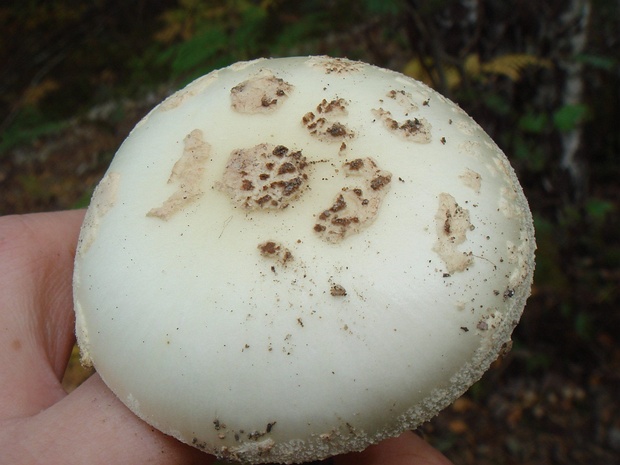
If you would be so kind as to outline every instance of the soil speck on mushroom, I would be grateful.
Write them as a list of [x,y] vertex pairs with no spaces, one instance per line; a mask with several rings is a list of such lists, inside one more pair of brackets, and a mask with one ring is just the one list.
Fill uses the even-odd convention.
[[228,193],[233,203],[247,210],[259,209],[282,209],[287,207],[303,193],[303,187],[308,178],[308,163],[300,151],[291,151],[283,145],[274,146],[270,144],[263,143],[249,148],[236,149],[231,154],[228,160],[222,181],[217,182],[221,189]]
[[347,292],[345,288],[341,285],[337,284],[333,284],[330,290],[330,294],[335,297],[343,297],[347,295]]
[[231,89],[231,106],[236,112],[252,114],[257,113],[271,113],[284,103],[288,96],[293,91],[293,86],[282,79],[275,76],[267,70],[261,70],[258,74],[245,81],[238,84]]

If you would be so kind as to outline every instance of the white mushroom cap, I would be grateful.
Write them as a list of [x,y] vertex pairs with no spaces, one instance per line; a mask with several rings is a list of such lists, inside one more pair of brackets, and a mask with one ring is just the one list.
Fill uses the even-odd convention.
[[403,75],[358,62],[323,57],[258,60],[234,65],[204,76],[164,101],[139,123],[120,148],[94,195],[81,232],[75,266],[75,303],[78,339],[84,362],[93,364],[109,387],[136,414],[160,430],[219,457],[257,463],[308,461],[360,449],[428,420],[473,384],[507,345],[531,289],[535,244],[531,215],[524,194],[505,156],[477,124],[460,108],[426,86]]

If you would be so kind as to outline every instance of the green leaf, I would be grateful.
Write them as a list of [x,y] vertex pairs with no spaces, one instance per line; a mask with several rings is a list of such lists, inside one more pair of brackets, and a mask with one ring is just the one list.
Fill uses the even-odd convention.
[[295,44],[302,44],[309,39],[315,39],[323,33],[328,31],[329,17],[326,12],[314,12],[306,14],[297,21],[284,27],[278,34],[274,42],[272,49],[275,55],[284,53],[288,50]]
[[611,71],[618,65],[618,61],[611,57],[604,56],[591,54],[580,54],[575,57],[576,61],[583,63],[593,68],[602,70],[607,71]]
[[94,186],[87,189],[82,194],[74,203],[71,207],[73,209],[79,209],[86,208],[89,206],[92,195],[94,191]]
[[604,221],[608,214],[612,213],[615,209],[615,205],[611,202],[603,199],[592,198],[587,201],[586,207],[586,211],[590,217],[598,222]]
[[576,314],[573,322],[575,331],[582,339],[587,340],[591,340],[593,336],[594,332],[594,326],[592,318],[589,314],[584,311],[581,311]]
[[484,97],[484,102],[485,106],[497,114],[501,116],[509,115],[512,110],[512,105],[503,97],[497,94],[492,94]]
[[24,108],[17,116],[14,122],[2,133],[0,133],[0,157],[12,148],[18,145],[32,141],[45,135],[58,132],[71,124],[67,121],[56,121],[48,120],[45,115],[35,108]]
[[404,6],[404,2],[401,0],[363,0],[363,4],[365,8],[369,14],[380,15],[393,15],[397,14],[402,10]]
[[204,66],[207,61],[212,58],[220,51],[226,49],[228,43],[228,39],[225,32],[221,26],[214,26],[192,38],[186,42],[180,44],[176,49],[175,57],[172,63],[172,70],[174,75],[178,76],[189,71],[198,66]]
[[538,173],[542,172],[545,168],[547,159],[547,155],[536,142],[527,139],[523,137],[517,137],[513,143],[513,153],[516,158],[525,162],[529,170]]
[[547,371],[553,362],[552,357],[548,354],[537,352],[538,353],[533,353],[527,358],[526,363],[526,368],[527,372],[532,373],[543,371]]
[[553,119],[554,126],[561,132],[568,132],[573,130],[581,123],[585,120],[589,110],[588,106],[584,104],[571,104],[569,105],[564,105],[554,112]]
[[519,128],[524,131],[530,133],[537,134],[541,134],[548,126],[548,119],[546,115],[542,113],[527,113],[520,118],[518,124]]
[[237,51],[240,52],[243,58],[249,58],[253,53],[263,41],[262,38],[264,31],[266,21],[268,17],[266,10],[260,7],[250,6],[243,13],[241,22],[234,32],[232,39],[232,43]]

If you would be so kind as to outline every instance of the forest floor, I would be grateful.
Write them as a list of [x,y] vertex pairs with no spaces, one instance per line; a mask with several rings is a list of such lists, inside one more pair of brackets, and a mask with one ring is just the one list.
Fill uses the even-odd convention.
[[[567,337],[557,335],[563,346],[553,346],[553,335],[537,342],[535,335],[543,331],[553,332],[559,304],[550,292],[535,286],[522,321],[515,334],[516,344],[512,352],[497,362],[483,378],[451,406],[418,431],[457,464],[466,465],[507,464],[560,464],[611,465],[620,463],[620,350],[612,329],[596,331],[593,340],[570,348],[566,346]],[[95,185],[102,176],[115,151],[133,126],[163,95],[156,95],[143,104],[125,103],[115,108],[102,107],[81,118],[68,122],[64,128],[12,149],[0,158],[0,214],[16,214],[84,207]],[[69,392],[91,373],[80,368],[76,351],[69,364],[64,383]]]

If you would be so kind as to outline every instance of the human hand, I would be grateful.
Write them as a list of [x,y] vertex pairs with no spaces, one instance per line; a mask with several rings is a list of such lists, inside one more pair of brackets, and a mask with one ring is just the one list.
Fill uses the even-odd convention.
[[[18,465],[109,465],[170,465],[213,464],[214,458],[161,433],[145,423],[127,409],[95,374],[69,395],[63,390],[61,382],[74,342],[74,318],[72,298],[72,275],[74,254],[80,225],[84,215],[83,211],[63,212],[4,217],[0,218],[0,463]],[[335,465],[450,465],[446,458],[413,433],[406,433],[401,436],[370,447],[365,452],[348,454],[332,459]]]

